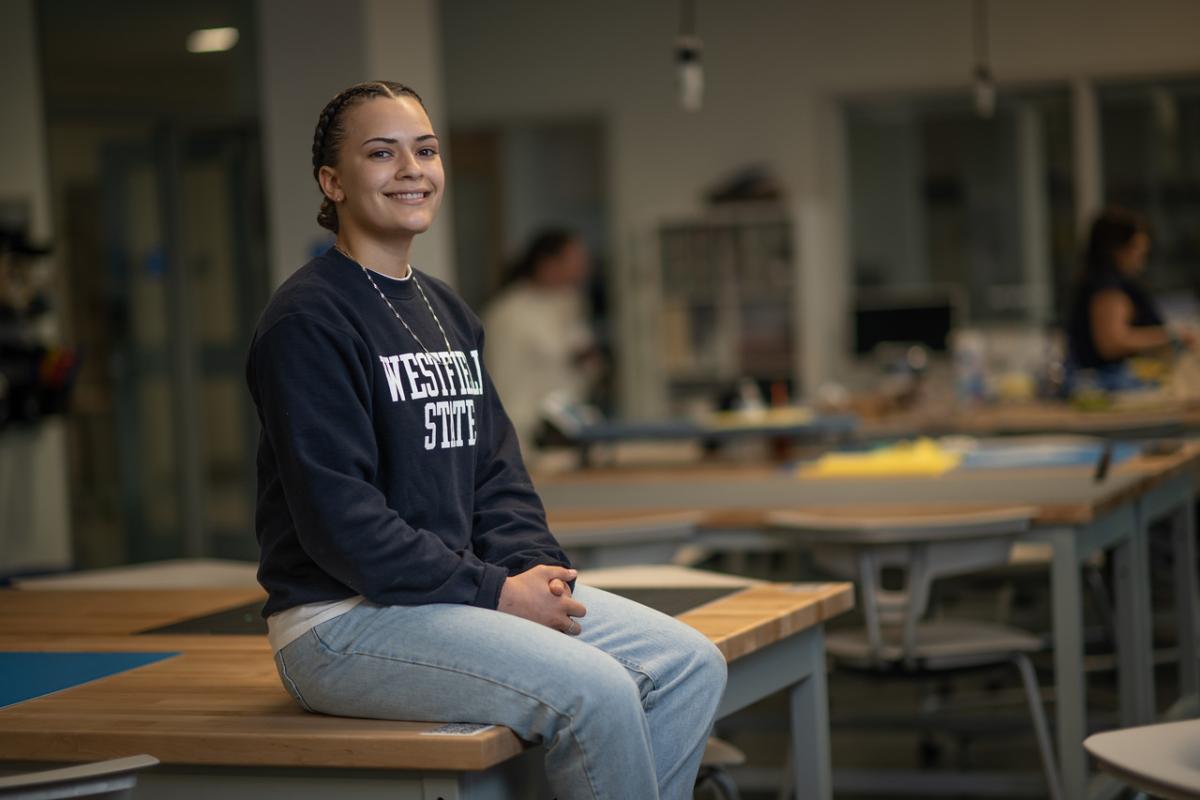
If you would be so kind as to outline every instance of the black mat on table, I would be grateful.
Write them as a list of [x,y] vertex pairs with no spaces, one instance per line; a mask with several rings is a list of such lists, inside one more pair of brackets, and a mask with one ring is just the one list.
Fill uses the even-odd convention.
[[267,635],[267,622],[261,615],[263,603],[261,601],[141,631],[137,635],[170,635],[193,634],[224,635]]
[[726,586],[720,587],[639,588],[620,588],[606,590],[612,593],[625,597],[643,605],[651,607],[671,616],[675,616],[701,605],[739,591],[744,587]]
[[[249,604],[141,631],[138,635],[181,635],[196,634],[219,635],[265,635],[267,631],[266,621],[261,616],[261,602]],[[614,593],[674,616],[703,604],[738,591],[741,587],[688,587],[684,588],[625,588],[609,590]]]

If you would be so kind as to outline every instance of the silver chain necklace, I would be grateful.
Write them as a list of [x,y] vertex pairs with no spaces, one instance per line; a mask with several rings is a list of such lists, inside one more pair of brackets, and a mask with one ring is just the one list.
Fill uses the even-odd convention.
[[[432,356],[432,354],[422,341],[395,308],[373,279],[369,271],[363,264],[353,257],[349,251],[335,243],[334,248],[352,262],[359,266],[365,276],[392,313],[405,329],[417,342],[426,354]],[[448,337],[440,320],[423,290],[415,272],[409,264],[409,272],[411,279],[415,284],[443,337],[446,347],[446,358],[453,358],[454,351],[450,344]]]

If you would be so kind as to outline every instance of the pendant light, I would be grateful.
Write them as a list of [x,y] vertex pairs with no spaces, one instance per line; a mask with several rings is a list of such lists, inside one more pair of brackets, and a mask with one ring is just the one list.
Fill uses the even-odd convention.
[[972,17],[974,32],[974,46],[975,64],[972,83],[972,94],[975,111],[982,119],[990,119],[994,115],[996,100],[996,88],[990,67],[988,22],[988,0],[974,0]]
[[680,29],[675,44],[675,53],[676,75],[680,105],[685,111],[694,112],[701,110],[703,101],[704,85],[704,76],[701,58],[702,43],[695,31],[695,0],[681,0],[680,15]]

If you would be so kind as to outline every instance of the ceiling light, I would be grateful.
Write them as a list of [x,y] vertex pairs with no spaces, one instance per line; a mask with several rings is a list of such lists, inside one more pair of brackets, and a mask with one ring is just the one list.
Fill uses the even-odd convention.
[[980,118],[990,119],[994,116],[996,103],[996,87],[990,72],[986,66],[980,65],[976,70],[973,77],[972,90],[973,101],[976,113]]
[[975,63],[972,84],[972,92],[975,109],[978,116],[984,119],[991,119],[995,113],[996,101],[996,87],[990,64],[988,21],[988,0],[975,0],[973,11]]
[[194,53],[220,52],[230,50],[237,44],[239,37],[238,29],[231,27],[221,27],[219,28],[199,29],[189,34],[186,41],[186,47],[189,52]]
[[704,89],[704,72],[701,60],[702,42],[695,32],[695,15],[694,0],[682,0],[681,5],[680,32],[676,39],[675,56],[677,85],[681,107],[690,113],[702,109]]

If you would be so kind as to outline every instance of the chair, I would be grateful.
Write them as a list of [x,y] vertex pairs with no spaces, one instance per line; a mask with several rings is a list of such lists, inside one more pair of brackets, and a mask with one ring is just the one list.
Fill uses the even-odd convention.
[[131,798],[137,781],[136,772],[159,764],[159,760],[147,754],[30,773],[26,773],[0,778],[0,798],[7,800],[53,800],[57,798],[94,797],[113,798]]
[[1170,800],[1200,800],[1200,720],[1185,720],[1097,733],[1084,740],[1084,747],[1096,760],[1101,769],[1130,786],[1150,794]]
[[[779,512],[768,515],[770,527],[810,546],[815,562],[837,576],[855,580],[864,624],[860,629],[828,632],[825,647],[834,664],[875,671],[921,675],[1011,662],[1017,667],[1024,686],[1050,797],[1062,800],[1059,776],[1035,673],[1027,654],[1042,649],[1040,640],[1024,631],[1000,624],[971,620],[925,619],[934,579],[978,571],[1006,563],[1015,537],[1029,528],[1035,509],[1020,507],[919,515],[907,509],[857,513]],[[884,588],[893,576],[903,578],[900,588]]]
[[709,736],[695,785],[697,792],[709,787],[719,800],[739,800],[740,794],[734,781],[728,771],[728,767],[739,766],[745,763],[746,758],[743,752],[732,744],[714,736]]

